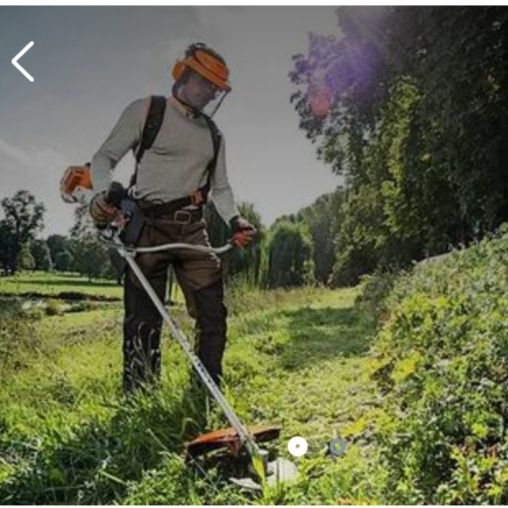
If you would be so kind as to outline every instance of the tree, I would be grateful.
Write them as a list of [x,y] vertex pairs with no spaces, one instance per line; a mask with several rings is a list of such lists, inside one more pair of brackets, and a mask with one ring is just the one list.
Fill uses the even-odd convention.
[[45,240],[33,240],[30,245],[31,253],[34,259],[34,269],[39,270],[48,271],[52,269],[53,265],[51,256],[49,248]]
[[11,267],[12,261],[14,257],[14,246],[13,235],[7,223],[0,221],[0,261],[2,268],[3,275],[9,275],[11,272]]
[[66,250],[61,250],[63,251],[58,252],[55,259],[55,269],[59,271],[69,271],[73,265],[73,257],[70,252]]
[[35,234],[43,228],[44,215],[45,209],[44,204],[36,202],[35,197],[29,192],[25,190],[20,190],[11,198],[4,198],[1,202],[5,218],[0,223],[0,229],[2,232],[2,256],[4,271],[13,274],[18,270],[19,257],[22,246],[34,238]]
[[18,267],[23,270],[35,270],[35,262],[34,258],[31,253],[30,244],[26,241],[21,247],[18,258]]
[[84,205],[75,209],[75,222],[71,230],[71,243],[73,256],[72,269],[78,272],[82,275],[86,275],[90,279],[104,276],[111,274],[112,268],[107,246],[98,238],[97,230],[93,224],[88,212],[88,207]]
[[[258,233],[254,242],[246,248],[242,250],[236,249],[224,257],[224,270],[227,279],[238,276],[241,276],[256,286],[259,282],[264,238],[265,234],[260,215],[251,203],[240,203],[238,206],[240,215],[249,221],[256,229]],[[206,206],[205,213],[205,217],[207,221],[207,227],[211,245],[215,247],[224,245],[231,237],[231,232],[229,226],[225,224],[223,220],[218,213],[212,201],[211,202]]]
[[122,277],[124,274],[126,267],[126,263],[125,259],[121,256],[116,248],[108,248],[107,252],[109,260],[109,264],[104,273],[105,278],[114,278],[118,284],[122,284]]
[[302,223],[294,223],[287,221],[280,221],[270,230],[267,251],[268,256],[267,271],[265,275],[266,284],[269,288],[302,286],[312,282],[314,268],[312,258],[313,253],[312,242],[309,232]]
[[69,238],[65,236],[57,234],[53,234],[48,237],[46,242],[48,246],[50,251],[51,259],[55,261],[57,256],[60,252],[66,251],[70,252],[71,247]]
[[[102,246],[96,238],[89,238],[80,241],[79,246],[79,255],[77,255],[79,262],[79,270],[81,274],[85,275],[90,279],[97,278],[106,276],[110,267],[109,262],[109,257],[106,249]],[[76,262],[76,257],[74,261]]]
[[320,196],[313,204],[300,210],[297,215],[298,220],[305,222],[307,225],[312,238],[313,246],[314,276],[316,280],[324,284],[328,283],[335,261],[335,252],[334,239],[341,221],[341,211],[344,197],[343,190],[340,186],[335,192]]
[[345,178],[344,222],[336,236],[335,280],[356,283],[359,275],[378,267],[407,266],[411,261],[445,252],[452,246],[468,245],[508,219],[508,143],[508,10],[498,7],[341,7],[337,11],[342,38],[310,35],[308,56],[296,55],[290,78],[297,88],[291,99],[300,117],[300,126],[317,146],[318,156]]

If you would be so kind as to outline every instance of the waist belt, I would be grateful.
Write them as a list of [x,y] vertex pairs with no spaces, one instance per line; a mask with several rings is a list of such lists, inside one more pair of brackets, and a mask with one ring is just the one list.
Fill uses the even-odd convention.
[[176,201],[167,203],[160,203],[156,204],[144,201],[138,201],[137,203],[143,215],[147,218],[159,219],[159,218],[182,224],[186,224],[200,220],[203,216],[202,207],[194,209],[182,209],[180,204],[177,199]]

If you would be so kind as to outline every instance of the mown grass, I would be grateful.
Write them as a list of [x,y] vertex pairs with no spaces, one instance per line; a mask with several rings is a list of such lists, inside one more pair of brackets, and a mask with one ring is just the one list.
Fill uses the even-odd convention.
[[[410,272],[366,280],[360,300],[360,288],[336,290],[309,288],[291,291],[261,291],[233,285],[228,291],[229,341],[225,360],[226,394],[244,423],[277,423],[283,427],[279,442],[270,446],[271,453],[288,458],[287,441],[294,435],[304,436],[310,444],[306,456],[295,460],[300,471],[295,483],[266,488],[259,494],[234,487],[227,479],[240,473],[242,464],[214,460],[185,463],[182,457],[185,440],[226,423],[218,409],[207,409],[206,398],[190,384],[188,363],[177,346],[164,337],[164,376],[159,390],[125,401],[119,389],[121,365],[121,308],[116,303],[80,313],[28,318],[14,298],[0,309],[0,408],[0,503],[135,504],[260,504],[467,503],[500,504],[508,499],[507,381],[508,321],[508,232],[506,228],[468,249],[417,266]],[[344,456],[336,460],[323,453],[328,441],[338,434],[349,444]],[[172,308],[188,334],[193,330],[181,304]]]
[[[290,458],[286,448],[289,437],[303,435],[310,444],[308,455],[297,460],[300,474],[294,485],[267,489],[260,495],[239,489],[227,481],[230,475],[239,473],[232,463],[186,464],[182,459],[184,442],[199,433],[227,425],[218,409],[206,410],[205,398],[190,387],[188,364],[177,345],[164,336],[162,385],[157,391],[126,401],[120,392],[121,354],[121,308],[113,308],[43,318],[16,332],[39,345],[36,356],[6,374],[0,388],[0,503],[128,503],[142,504],[299,503],[376,502],[376,478],[364,474],[360,483],[361,472],[375,463],[375,452],[370,445],[369,430],[377,415],[377,401],[372,381],[365,374],[365,355],[373,335],[373,322],[353,306],[356,290],[305,289],[292,291],[252,292],[231,291],[228,298],[231,315],[229,322],[229,342],[225,359],[226,394],[245,423],[282,424],[281,440],[271,447],[271,452]],[[341,435],[350,443],[345,457],[336,460],[324,455],[323,450],[333,436]],[[172,307],[188,334],[193,329],[181,306]]]
[[8,277],[0,277],[0,296],[25,296],[58,297],[66,299],[96,297],[100,299],[106,299],[121,300],[122,289],[115,281],[107,280],[90,280],[77,274],[53,272],[39,272],[41,271],[28,272],[24,271]]

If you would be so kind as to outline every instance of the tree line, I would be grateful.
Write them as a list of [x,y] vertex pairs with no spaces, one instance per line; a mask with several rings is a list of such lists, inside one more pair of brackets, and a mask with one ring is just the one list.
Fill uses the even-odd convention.
[[75,223],[69,235],[52,234],[45,238],[38,237],[44,227],[44,217],[46,209],[43,203],[37,202],[35,197],[27,190],[20,190],[11,197],[5,197],[0,203],[4,217],[0,222],[0,265],[3,275],[12,275],[21,270],[41,270],[46,271],[55,270],[64,272],[73,271],[92,278],[118,276],[119,256],[110,249],[102,245],[93,226],[89,220],[84,206],[75,211]]
[[508,219],[508,11],[505,7],[339,7],[336,12],[342,37],[310,34],[308,55],[294,55],[294,66],[289,76],[295,88],[291,100],[300,117],[300,126],[316,145],[319,158],[330,165],[333,172],[344,176],[345,186],[333,233],[335,256],[330,282],[341,285],[356,283],[361,275],[378,269],[391,270],[405,267],[413,261],[447,252],[453,247],[468,246]]
[[[298,214],[280,217],[269,229],[264,226],[258,213],[252,204],[244,203],[239,204],[240,213],[256,227],[258,234],[256,242],[245,250],[234,250],[224,258],[224,268],[226,280],[240,279],[251,286],[270,288],[300,286],[317,282],[326,283],[333,265],[333,250],[330,240],[330,233],[334,218],[337,199],[335,193],[320,197],[314,205],[301,210]],[[0,222],[0,264],[3,275],[12,275],[21,270],[31,270],[75,272],[90,279],[103,278],[116,279],[120,283],[123,273],[123,262],[117,251],[100,240],[98,233],[91,220],[86,206],[77,207],[74,212],[74,223],[68,235],[53,234],[44,239],[39,236],[44,226],[45,208],[29,191],[21,190],[12,197],[5,198],[0,202],[4,217]],[[213,246],[221,246],[229,240],[231,232],[217,212],[212,202],[205,209],[210,241]]]
[[[280,217],[267,229],[252,204],[241,204],[241,213],[259,229],[259,240],[252,248],[232,253],[225,261],[227,279],[242,277],[253,285],[270,288],[319,283],[337,286],[356,284],[364,273],[403,268],[416,261],[473,243],[508,220],[508,46],[508,9],[501,7],[341,7],[336,10],[341,36],[310,34],[308,55],[294,55],[294,67],[288,76],[294,87],[290,100],[300,116],[300,126],[317,148],[317,156],[344,178],[344,184],[293,214]],[[0,260],[4,273],[13,273],[20,267],[68,269],[93,277],[119,277],[116,253],[97,242],[96,233],[83,210],[76,210],[76,223],[67,238],[55,234],[44,241],[36,239],[44,209],[24,190],[2,201],[5,218],[0,223]],[[223,244],[230,234],[212,205],[206,211],[212,245]]]

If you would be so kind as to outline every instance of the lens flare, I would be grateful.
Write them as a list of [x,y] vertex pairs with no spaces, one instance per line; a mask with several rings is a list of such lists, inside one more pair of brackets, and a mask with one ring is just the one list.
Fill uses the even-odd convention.
[[323,119],[328,115],[330,110],[331,104],[331,94],[328,87],[322,85],[313,89],[309,91],[309,103],[310,109],[312,113],[316,118]]

